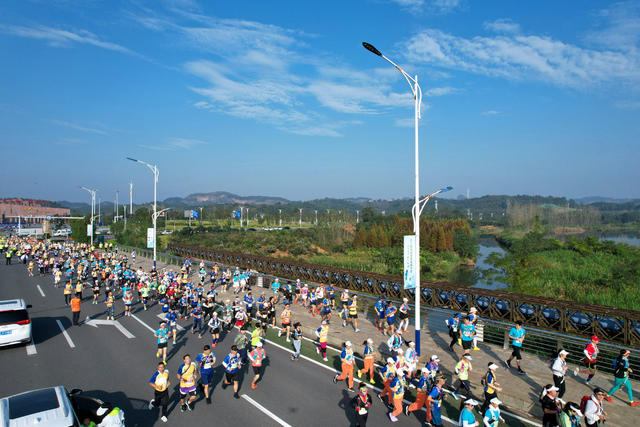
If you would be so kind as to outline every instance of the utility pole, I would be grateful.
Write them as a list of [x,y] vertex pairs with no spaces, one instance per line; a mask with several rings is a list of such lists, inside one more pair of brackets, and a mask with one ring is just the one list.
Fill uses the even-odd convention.
[[119,199],[118,201],[119,195],[119,190],[117,189],[116,188],[115,206],[115,213],[114,222],[116,222],[118,217],[118,205]]
[[203,207],[199,207],[200,211],[201,226],[203,226]]
[[356,224],[360,223],[359,222],[359,210],[356,210]]
[[101,197],[98,197],[98,223],[102,222],[101,221]]
[[315,224],[317,227],[318,223],[318,212],[319,211],[315,210]]
[[435,210],[437,213],[438,209],[438,202],[439,201],[435,200]]
[[133,215],[132,203],[133,189],[133,184],[131,181],[129,184],[129,185],[130,205],[129,210],[130,215]]
[[300,215],[299,224],[299,228],[303,227],[302,226],[302,210],[304,209],[300,208],[299,209]]
[[282,227],[282,219],[281,217],[282,209],[279,209],[279,226]]
[[123,205],[124,215],[124,229],[126,230],[127,217],[126,212],[126,205],[127,204]]

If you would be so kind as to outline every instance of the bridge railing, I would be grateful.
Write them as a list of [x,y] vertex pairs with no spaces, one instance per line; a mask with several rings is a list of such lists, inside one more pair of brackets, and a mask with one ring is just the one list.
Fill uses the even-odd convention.
[[[607,329],[600,325],[598,329],[570,326],[563,331],[559,328],[563,326],[562,316],[539,315],[546,310],[554,310],[559,313],[568,309],[568,305],[543,303],[530,296],[523,301],[514,302],[514,294],[462,287],[453,289],[449,286],[436,286],[432,283],[421,282],[434,298],[426,297],[424,291],[421,306],[424,331],[445,331],[443,320],[458,312],[467,312],[472,305],[478,309],[483,329],[483,341],[509,348],[508,333],[516,319],[522,320],[528,332],[523,347],[524,351],[549,359],[554,358],[561,347],[570,352],[566,359],[572,364],[583,366],[583,350],[594,330],[601,340],[599,347],[600,352],[598,370],[612,374],[613,369],[611,361],[617,356],[622,348],[634,346],[609,338],[622,336],[615,333],[608,334]],[[400,287],[400,282],[385,282],[386,286],[350,286],[357,282],[354,277],[364,280],[371,280],[368,272],[358,272],[345,281],[343,269],[316,265],[209,249],[169,246],[177,255],[161,252],[157,252],[157,261],[181,267],[186,257],[203,260],[209,269],[214,262],[222,267],[250,269],[259,273],[251,276],[251,283],[255,284],[260,277],[265,288],[277,277],[283,282],[299,280],[310,283],[331,283],[340,288],[347,288],[356,292],[361,296],[359,309],[364,317],[373,320],[375,313],[373,309],[377,295],[383,294],[389,299],[400,301],[402,297],[410,293],[396,292],[394,285]],[[575,319],[597,319],[591,311],[573,309],[564,317],[576,317],[569,324],[580,323]],[[630,364],[634,372],[631,378],[640,379],[640,355],[633,351],[630,358]],[[154,251],[120,245],[120,249],[130,252],[136,250],[137,255],[152,258]],[[494,302],[482,307],[483,299],[491,298]],[[608,319],[612,312],[607,311],[598,315]],[[308,272],[309,264],[320,273]],[[562,301],[551,300],[558,304]],[[413,315],[409,318],[413,324]]]

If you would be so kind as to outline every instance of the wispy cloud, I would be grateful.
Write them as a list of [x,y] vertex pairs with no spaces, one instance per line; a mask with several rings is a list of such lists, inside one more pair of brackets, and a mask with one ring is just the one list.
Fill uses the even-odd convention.
[[206,144],[206,142],[201,140],[196,139],[184,138],[171,138],[159,144],[139,144],[139,147],[153,150],[162,151],[185,151],[190,150],[199,146]]
[[511,34],[520,32],[520,25],[514,22],[510,19],[496,19],[498,20],[484,22],[483,26],[487,30],[492,31],[498,33],[504,33]]
[[640,4],[636,1],[622,1],[611,5],[610,7],[597,11],[595,15],[597,22],[597,27],[586,35],[586,40],[595,45],[621,50],[630,50],[637,49],[640,41]]
[[448,13],[461,7],[463,2],[462,0],[390,0],[393,2],[414,13],[424,12],[437,13]]
[[636,50],[628,52],[588,49],[543,36],[531,35],[519,35],[464,38],[433,29],[428,29],[417,34],[407,42],[408,60],[449,69],[465,70],[469,72],[512,79],[529,79],[545,81],[556,85],[581,88],[608,82],[623,82],[637,84],[640,79],[640,53]]
[[501,114],[499,111],[495,110],[488,110],[481,113],[484,116],[495,116]]
[[26,26],[6,25],[0,24],[0,32],[20,37],[42,40],[46,41],[50,46],[57,47],[69,47],[75,44],[86,44],[113,51],[139,56],[136,52],[118,44],[101,40],[94,34],[85,30],[72,31],[54,28],[46,26]]
[[56,125],[68,128],[87,133],[91,133],[96,134],[105,135],[108,133],[103,129],[93,127],[89,127],[65,121],[57,120],[51,120],[50,122]]

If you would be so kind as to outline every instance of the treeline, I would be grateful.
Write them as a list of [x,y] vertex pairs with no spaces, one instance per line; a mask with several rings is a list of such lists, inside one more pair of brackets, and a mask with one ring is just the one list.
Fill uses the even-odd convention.
[[[403,236],[413,234],[413,222],[411,218],[402,218],[394,215],[390,221],[382,221],[362,224],[357,228],[353,243],[354,248],[366,247],[371,248],[380,248],[403,245]],[[420,232],[421,248],[433,252],[454,251],[455,236],[458,229],[470,236],[470,225],[465,219],[434,220],[421,220],[420,225]]]

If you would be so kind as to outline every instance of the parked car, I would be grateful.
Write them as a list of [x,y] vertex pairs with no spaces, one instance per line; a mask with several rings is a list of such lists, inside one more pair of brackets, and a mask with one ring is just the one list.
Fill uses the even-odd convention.
[[32,306],[27,305],[23,299],[15,299],[13,300],[0,301],[0,346],[31,342],[32,338],[32,324],[27,310]]
[[[3,427],[38,425],[50,427],[79,427],[82,421],[88,418],[99,426],[112,411],[113,406],[98,399],[84,395],[80,389],[73,389],[69,394],[63,386],[52,387],[29,391],[0,399],[0,422]],[[108,426],[124,426],[124,412],[119,410],[117,416],[110,415]]]

